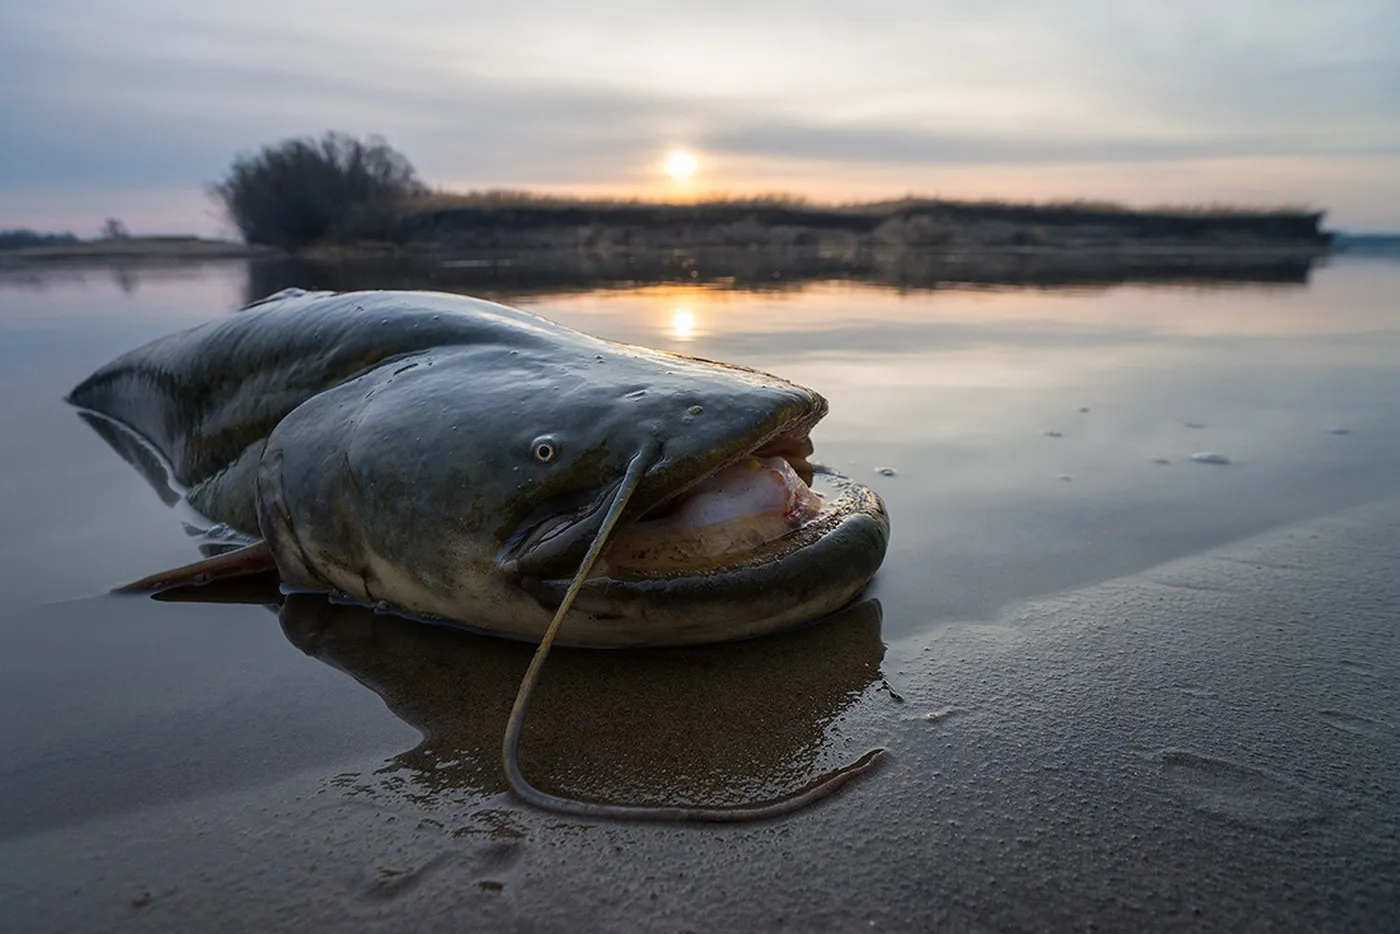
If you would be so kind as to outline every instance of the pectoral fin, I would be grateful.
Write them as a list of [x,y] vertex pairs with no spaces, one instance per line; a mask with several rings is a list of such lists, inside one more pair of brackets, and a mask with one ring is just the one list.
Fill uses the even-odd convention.
[[259,541],[253,544],[180,567],[155,574],[114,589],[113,593],[147,593],[156,592],[179,586],[200,586],[216,581],[262,573],[276,569],[272,553],[265,541]]

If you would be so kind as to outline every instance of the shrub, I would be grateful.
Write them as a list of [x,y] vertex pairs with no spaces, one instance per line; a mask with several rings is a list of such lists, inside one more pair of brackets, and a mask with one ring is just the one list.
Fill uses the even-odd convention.
[[347,230],[365,218],[391,212],[395,203],[427,193],[409,160],[375,135],[364,141],[333,131],[318,139],[297,138],[264,147],[257,153],[237,156],[225,180],[209,185],[210,195],[221,202],[229,217],[248,243],[294,249]]

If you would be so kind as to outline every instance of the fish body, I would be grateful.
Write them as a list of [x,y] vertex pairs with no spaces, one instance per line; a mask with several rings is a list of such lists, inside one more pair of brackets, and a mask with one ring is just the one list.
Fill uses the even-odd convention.
[[602,556],[582,585],[559,638],[582,645],[675,645],[741,638],[815,618],[842,607],[865,586],[882,561],[890,528],[883,505],[872,490],[812,467],[809,431],[827,410],[820,394],[763,372],[602,340],[518,310],[461,296],[423,292],[312,293],[289,289],[220,320],[152,342],[109,363],[73,389],[69,401],[126,425],[161,453],[195,510],[265,543],[287,588],[338,592],[359,602],[536,641],[549,624],[631,465],[641,472]]

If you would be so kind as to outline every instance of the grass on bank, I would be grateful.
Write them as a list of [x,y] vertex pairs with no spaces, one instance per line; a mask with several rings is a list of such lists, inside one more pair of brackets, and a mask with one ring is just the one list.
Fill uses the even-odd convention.
[[823,214],[835,212],[884,217],[899,214],[951,211],[1074,213],[1089,215],[1143,215],[1203,218],[1277,217],[1322,214],[1320,210],[1307,205],[1246,206],[1216,202],[1135,206],[1113,201],[1089,199],[1065,199],[1038,201],[1015,201],[993,198],[961,199],[911,194],[899,198],[872,201],[820,202],[796,193],[775,192],[746,195],[715,193],[693,199],[581,197],[504,188],[458,192],[435,190],[400,203],[401,210],[435,210],[459,208],[554,208],[578,210],[604,210],[614,208],[658,209],[715,208],[740,210],[777,208]]

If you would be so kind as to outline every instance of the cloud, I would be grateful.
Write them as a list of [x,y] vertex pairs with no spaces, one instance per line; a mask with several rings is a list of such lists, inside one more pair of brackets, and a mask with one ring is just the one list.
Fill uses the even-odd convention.
[[832,127],[785,121],[769,121],[725,128],[702,138],[708,148],[752,154],[838,161],[939,164],[997,163],[1152,162],[1225,157],[1332,154],[1331,155],[1400,155],[1400,144],[1381,143],[1340,148],[1332,142],[1311,133],[1294,138],[1270,134],[1247,136],[1233,134],[1194,140],[1132,137],[1068,138],[1049,136],[1009,136],[929,131],[891,127]]
[[205,7],[163,0],[52,0],[0,10],[0,122],[10,130],[0,150],[0,190],[195,188],[223,173],[235,153],[280,139],[332,129],[385,135],[430,181],[635,187],[647,181],[657,152],[673,142],[701,146],[719,166],[756,158],[824,165],[829,178],[870,165],[925,167],[1059,164],[1118,165],[1123,170],[1195,160],[1295,157],[1372,158],[1400,155],[1400,19],[1392,0],[1339,0],[1333,3],[1192,0],[1152,6],[1091,0],[1052,5],[1012,0],[965,3],[890,0],[826,9],[795,0],[658,4],[605,0],[586,6],[555,0],[519,5],[412,0],[391,7],[365,1],[288,3],[263,0]]

